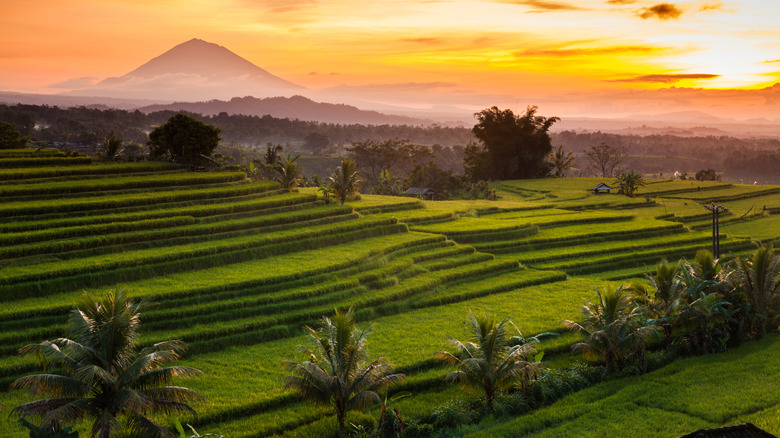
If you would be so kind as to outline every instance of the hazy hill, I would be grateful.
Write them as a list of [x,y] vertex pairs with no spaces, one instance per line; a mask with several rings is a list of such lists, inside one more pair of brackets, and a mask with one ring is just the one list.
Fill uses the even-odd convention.
[[383,114],[375,111],[366,111],[350,105],[315,102],[302,96],[285,97],[257,98],[249,96],[244,98],[235,97],[228,101],[214,100],[203,102],[178,102],[171,104],[148,105],[139,109],[147,113],[166,110],[179,111],[181,110],[208,116],[225,112],[231,115],[237,114],[262,116],[269,115],[278,118],[286,118],[326,123],[349,124],[398,124],[417,125],[426,124],[432,122],[410,117]]

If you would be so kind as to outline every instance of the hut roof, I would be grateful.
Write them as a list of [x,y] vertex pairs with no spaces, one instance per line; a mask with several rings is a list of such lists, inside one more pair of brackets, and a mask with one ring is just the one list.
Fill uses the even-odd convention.
[[422,195],[431,195],[436,194],[434,190],[430,188],[420,187],[411,187],[405,191],[404,194],[407,195],[421,196]]
[[777,438],[777,437],[757,427],[751,423],[746,423],[742,424],[710,429],[703,429],[684,435],[678,438]]

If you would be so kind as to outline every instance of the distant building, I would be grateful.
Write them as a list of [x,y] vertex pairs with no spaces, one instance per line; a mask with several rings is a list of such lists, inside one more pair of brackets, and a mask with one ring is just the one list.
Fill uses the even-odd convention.
[[403,194],[407,196],[413,196],[418,198],[423,199],[433,200],[436,193],[433,189],[429,188],[419,187],[411,187],[406,190]]
[[604,183],[600,182],[594,189],[594,194],[598,195],[599,194],[608,194],[611,192],[612,188]]

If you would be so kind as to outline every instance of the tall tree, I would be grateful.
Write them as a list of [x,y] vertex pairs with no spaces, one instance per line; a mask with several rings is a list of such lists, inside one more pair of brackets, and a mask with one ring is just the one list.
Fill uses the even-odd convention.
[[479,390],[485,393],[486,413],[490,413],[493,408],[493,403],[497,392],[505,390],[519,383],[526,383],[536,377],[542,364],[535,360],[536,351],[534,342],[525,342],[511,347],[507,332],[513,323],[507,318],[499,322],[487,314],[479,316],[470,313],[469,317],[471,336],[471,342],[462,342],[453,338],[449,338],[451,344],[456,348],[457,352],[440,351],[434,354],[437,359],[457,368],[445,377],[446,381],[456,382],[466,390]]
[[149,437],[162,437],[171,435],[167,428],[154,422],[147,415],[157,413],[195,413],[188,403],[203,398],[198,392],[182,387],[168,385],[177,377],[189,377],[201,374],[197,369],[178,366],[161,367],[166,363],[177,359],[187,346],[179,341],[165,341],[140,349],[136,345],[139,335],[141,303],[130,301],[122,290],[110,292],[97,301],[85,293],[70,316],[67,329],[69,337],[28,345],[21,349],[21,353],[35,355],[49,373],[25,376],[12,383],[11,389],[29,389],[35,394],[45,394],[49,397],[15,407],[12,412],[24,416],[30,414],[42,416],[42,425],[59,430],[65,424],[86,417],[94,418],[90,437],[108,438],[111,433],[120,429],[118,417],[124,417],[128,431],[132,436]]
[[591,145],[589,149],[585,153],[588,164],[593,173],[602,177],[609,177],[613,176],[617,168],[625,159],[625,150],[622,146],[614,147],[603,142],[598,145]]
[[297,162],[297,160],[300,156],[292,158],[289,153],[285,160],[277,161],[273,166],[276,173],[276,180],[281,184],[283,189],[290,190],[295,189],[301,181],[303,175],[300,167]]
[[364,175],[372,182],[378,178],[383,170],[389,170],[395,174],[405,174],[416,164],[421,162],[425,159],[432,157],[431,151],[426,147],[412,144],[406,140],[390,139],[379,142],[368,140],[353,143],[346,149],[360,168],[365,171]]
[[311,347],[300,347],[307,360],[303,362],[284,361],[283,366],[292,373],[286,377],[286,387],[298,391],[304,399],[318,405],[333,405],[339,426],[339,437],[346,436],[346,415],[349,410],[359,409],[381,402],[380,398],[376,391],[401,381],[405,376],[401,374],[391,374],[392,366],[382,357],[373,360],[369,359],[366,343],[371,327],[361,330],[357,328],[354,316],[354,310],[351,308],[345,312],[337,310],[332,317],[323,317],[319,328],[303,327],[309,339]]
[[477,139],[481,141],[488,154],[490,165],[490,179],[513,179],[543,177],[548,173],[548,168],[544,158],[552,151],[551,139],[548,133],[551,126],[560,119],[556,117],[544,117],[536,115],[537,106],[529,106],[523,116],[517,116],[510,109],[500,110],[496,106],[475,113],[478,123],[471,129]]
[[23,137],[13,124],[4,121],[0,121],[0,149],[7,149],[22,148],[26,147],[29,141],[29,137]]
[[736,266],[729,279],[735,286],[742,290],[751,306],[751,311],[755,316],[752,322],[754,333],[760,337],[767,331],[777,327],[780,320],[780,254],[776,254],[771,244],[759,248],[748,258],[738,256],[735,262]]
[[354,161],[347,159],[343,159],[339,167],[334,170],[333,175],[329,177],[330,183],[330,189],[336,196],[342,205],[358,191],[361,181],[360,177],[357,170],[357,165]]
[[220,140],[220,129],[206,124],[188,115],[179,113],[173,116],[164,124],[154,129],[149,135],[149,141],[150,155],[159,158],[164,158],[177,163],[192,165],[207,161],[218,145]]
[[551,151],[548,157],[551,168],[555,177],[563,177],[566,171],[573,167],[574,159],[572,152],[567,153],[563,151],[563,146],[559,145],[555,150]]
[[316,132],[311,132],[304,137],[304,143],[303,147],[308,150],[315,154],[322,154],[325,150],[331,143],[330,137]]

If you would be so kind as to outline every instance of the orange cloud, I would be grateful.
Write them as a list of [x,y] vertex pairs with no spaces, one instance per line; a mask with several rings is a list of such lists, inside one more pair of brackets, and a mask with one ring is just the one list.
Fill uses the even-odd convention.
[[585,10],[582,8],[571,4],[542,0],[502,0],[501,3],[530,6],[534,9],[530,12],[540,12],[563,11]]
[[662,83],[674,83],[681,80],[692,79],[713,79],[721,77],[721,75],[713,74],[652,74],[650,75],[645,75],[632,78],[612,80],[606,80],[606,82],[639,82]]
[[402,38],[398,41],[405,42],[417,43],[426,44],[438,44],[442,42],[442,38],[424,37],[419,37],[415,38]]
[[706,4],[702,5],[699,9],[700,12],[716,10],[723,10],[723,4],[718,2],[719,3]]
[[538,50],[530,49],[513,53],[517,57],[566,57],[589,56],[617,55],[638,54],[648,54],[655,53],[666,50],[662,48],[649,46],[615,46],[613,47],[583,48],[569,49],[556,49]]
[[638,14],[638,16],[644,19],[653,18],[661,19],[662,20],[675,19],[679,18],[683,11],[673,4],[667,3],[662,3],[651,7],[642,9]]

